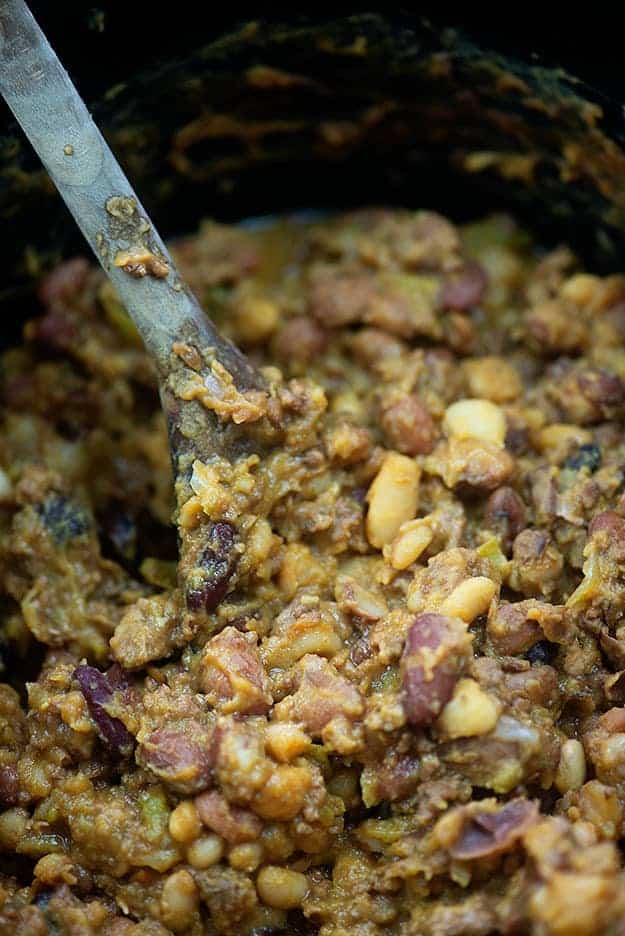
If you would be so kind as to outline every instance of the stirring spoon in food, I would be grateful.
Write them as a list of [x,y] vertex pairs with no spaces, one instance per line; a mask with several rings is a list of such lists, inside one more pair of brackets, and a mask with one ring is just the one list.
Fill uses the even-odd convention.
[[212,523],[209,518],[186,531],[181,531],[180,512],[191,496],[190,481],[194,463],[217,453],[225,457],[242,450],[246,424],[262,417],[267,400],[263,378],[233,344],[221,337],[179,275],[172,258],[69,77],[23,0],[4,0],[0,5],[0,90],[129,313],[156,364],[162,402],[168,421],[176,490],[181,548],[180,577],[188,608],[211,612],[229,587],[241,548],[241,532],[226,523]]

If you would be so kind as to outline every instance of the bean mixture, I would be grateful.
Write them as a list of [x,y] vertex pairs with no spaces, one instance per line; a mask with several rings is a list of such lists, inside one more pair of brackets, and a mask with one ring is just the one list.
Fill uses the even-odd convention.
[[[207,224],[175,250],[178,264],[214,321],[261,366],[268,390],[252,399],[236,392],[216,364],[212,370],[225,391],[217,401],[194,379],[180,391],[201,398],[218,419],[243,425],[237,456],[210,455],[189,465],[176,520],[182,537],[203,536],[191,570],[179,576],[168,438],[151,362],[108,281],[84,259],[71,259],[44,279],[21,345],[3,354],[0,378],[0,932],[27,936],[93,934],[114,936],[314,934],[325,936],[625,935],[625,871],[620,846],[625,826],[625,276],[590,276],[567,247],[542,252],[510,217],[497,216],[460,228],[435,213],[372,209],[314,222],[284,221],[254,229]],[[176,351],[192,371],[197,348]]]

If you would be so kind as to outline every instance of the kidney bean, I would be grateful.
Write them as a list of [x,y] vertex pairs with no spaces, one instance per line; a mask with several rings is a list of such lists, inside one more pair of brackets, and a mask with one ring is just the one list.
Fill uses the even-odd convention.
[[208,535],[206,545],[201,553],[196,566],[189,574],[186,596],[187,607],[195,612],[203,609],[210,613],[217,607],[225,595],[238,558],[234,550],[235,542],[235,531],[233,526],[226,522],[218,522],[213,524]]
[[112,701],[114,694],[122,688],[120,684],[119,667],[113,667],[114,672],[111,676],[85,664],[81,664],[74,671],[73,676],[78,683],[85,699],[91,716],[105,745],[110,749],[121,755],[130,754],[134,746],[134,739],[121,720],[109,714],[106,710],[106,705]]

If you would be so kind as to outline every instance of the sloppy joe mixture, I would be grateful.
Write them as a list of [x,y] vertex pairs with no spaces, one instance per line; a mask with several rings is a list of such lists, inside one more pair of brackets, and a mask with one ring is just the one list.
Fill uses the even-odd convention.
[[[208,224],[174,251],[182,272],[217,325],[261,366],[268,390],[247,397],[230,388],[211,418],[241,425],[238,445],[193,459],[180,479],[177,521],[183,543],[202,533],[191,567],[180,577],[168,437],[153,367],[109,282],[84,259],[70,260],[44,279],[21,345],[2,356],[0,448],[0,933],[117,936],[319,934],[323,936],[488,936],[495,933],[576,936],[625,933],[625,880],[621,849],[625,817],[625,277],[587,275],[567,247],[541,252],[511,218],[496,216],[460,229],[435,213],[375,209],[308,223],[285,221],[250,229]],[[206,396],[199,377],[180,394]],[[193,371],[195,348],[176,351]],[[228,373],[214,374],[227,390]]]

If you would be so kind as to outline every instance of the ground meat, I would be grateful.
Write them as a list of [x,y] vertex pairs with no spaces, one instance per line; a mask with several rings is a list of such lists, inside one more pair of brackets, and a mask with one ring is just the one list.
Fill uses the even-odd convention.
[[514,539],[513,548],[512,568],[510,574],[511,587],[527,596],[550,595],[554,593],[559,585],[564,564],[562,555],[546,531],[538,529],[526,529]]
[[175,258],[185,280],[202,299],[205,288],[218,285],[234,283],[248,276],[258,267],[260,258],[257,247],[253,239],[247,232],[212,223],[204,225],[201,238],[191,238],[178,242],[174,251]]
[[238,936],[240,929],[246,918],[250,918],[257,904],[257,898],[253,883],[243,872],[219,866],[205,871],[196,871],[193,876],[199,890],[201,898],[210,913],[211,920],[224,936]]
[[375,297],[376,289],[376,280],[368,274],[348,275],[338,275],[329,271],[318,271],[311,284],[310,297],[310,313],[323,327],[336,328],[359,321],[364,321]]
[[[528,700],[533,705],[538,705],[548,709],[560,703],[560,690],[558,685],[557,672],[551,665],[543,665],[543,660],[535,659],[531,668],[523,671],[506,675],[505,684],[510,694],[511,699],[519,702],[524,707],[523,700]],[[555,655],[551,655],[551,661],[555,663]]]
[[288,360],[294,359],[308,362],[324,351],[327,341],[327,337],[325,332],[315,320],[309,317],[300,316],[287,321],[277,334],[273,342],[273,349],[278,358]]
[[208,791],[195,798],[195,806],[202,822],[210,829],[216,832],[232,844],[256,841],[262,829],[262,822],[252,812],[232,806],[228,802],[223,796],[216,791]]
[[188,620],[181,620],[179,595],[163,594],[140,600],[127,611],[118,624],[110,641],[111,650],[116,660],[127,669],[139,668],[151,661],[165,658],[175,650],[189,642],[194,633]]
[[545,642],[544,637],[549,642],[565,642],[570,635],[564,608],[543,603],[533,599],[511,603],[504,600],[491,608],[487,623],[487,633],[496,652],[505,655],[525,653],[537,644]]
[[38,293],[41,302],[46,306],[61,306],[65,302],[71,301],[84,284],[90,269],[88,261],[83,257],[77,257],[63,263],[44,278],[39,286]]
[[[595,936],[619,936],[625,914],[622,849],[625,784],[625,353],[622,349],[625,278],[584,273],[567,247],[541,253],[509,217],[496,216],[460,228],[436,213],[373,207],[323,220],[253,230],[210,223],[175,247],[185,278],[227,337],[249,351],[267,381],[261,394],[243,394],[213,360],[206,387],[199,375],[211,354],[180,341],[176,359],[191,381],[188,392],[211,407],[229,444],[177,462],[175,491],[155,368],[109,282],[84,259],[71,260],[45,278],[21,345],[3,353],[0,371],[0,676],[0,930],[12,933],[102,933],[106,936],[250,936],[277,932],[361,936]],[[172,441],[202,440],[195,423],[183,423]],[[177,491],[179,544],[171,521]]]
[[440,476],[447,487],[463,492],[488,492],[498,488],[512,477],[514,470],[514,461],[506,451],[488,442],[469,439],[453,439],[435,451],[428,462],[428,470]]
[[143,738],[137,752],[137,760],[167,783],[175,790],[182,793],[196,792],[205,788],[211,783],[213,760],[211,748],[211,736],[205,725],[191,720],[173,726],[160,728]]
[[525,845],[532,862],[535,881],[528,908],[530,921],[556,936],[575,936],[579,934],[610,931],[610,924],[621,917],[624,893],[617,876],[618,858],[613,844],[597,842],[596,837],[581,824],[572,828],[561,818],[549,817],[533,827],[526,836]]
[[614,511],[604,511],[594,516],[588,528],[588,534],[590,538],[597,536],[605,546],[609,547],[618,561],[625,561],[625,519]]
[[335,329],[356,323],[369,325],[400,338],[408,339],[419,335],[441,340],[445,334],[437,315],[438,303],[435,282],[430,278],[407,274],[390,273],[374,274],[369,272],[355,273],[338,273],[333,270],[322,268],[313,271],[310,286],[309,312],[323,328]]
[[625,384],[616,374],[595,367],[578,365],[569,369],[565,369],[561,376],[554,377],[547,385],[547,391],[552,400],[558,405],[569,422],[580,425],[592,425],[621,415],[625,398]]
[[19,796],[19,779],[15,766],[5,765],[0,768],[0,802],[5,807],[15,806],[18,802]]
[[207,642],[199,666],[199,687],[206,696],[211,705],[218,707],[222,712],[238,712],[242,714],[262,714],[268,710],[272,701],[269,682],[256,647],[253,635],[243,635],[231,626]]
[[581,320],[574,305],[565,301],[554,299],[538,304],[530,310],[526,318],[526,327],[532,343],[539,353],[556,354],[579,353],[584,347],[587,341],[587,324]]
[[497,930],[499,915],[492,895],[477,894],[454,904],[434,904],[430,909],[430,913],[415,914],[415,927],[408,932],[427,936],[435,936],[443,933],[447,936],[489,936]]
[[312,233],[311,239],[316,247],[331,257],[349,259],[356,255],[369,266],[382,267],[398,265],[407,269],[454,270],[461,264],[461,242],[458,230],[445,218],[439,214],[427,211],[413,212],[392,211],[387,209],[366,209],[350,213],[344,218],[343,223],[335,224],[330,223],[327,228]]
[[323,736],[324,731],[336,720],[341,723],[346,722],[348,726],[363,713],[363,703],[357,688],[337,672],[331,664],[318,656],[307,654],[299,662],[294,669],[293,681],[295,691],[274,706],[275,718],[301,723],[306,731],[314,737]]
[[415,791],[419,782],[421,771],[419,760],[410,754],[398,754],[391,752],[383,762],[372,767],[365,767],[361,775],[360,781],[363,794],[363,801],[368,808],[384,801],[390,802],[405,798]]
[[374,370],[379,362],[385,359],[400,358],[407,350],[407,346],[399,339],[379,329],[369,328],[363,328],[354,335],[350,336],[349,349],[359,363]]
[[214,763],[214,777],[228,800],[239,803],[250,803],[269,780],[275,765],[266,755],[263,735],[259,732],[257,723],[237,719],[232,715],[218,720],[207,748]]

